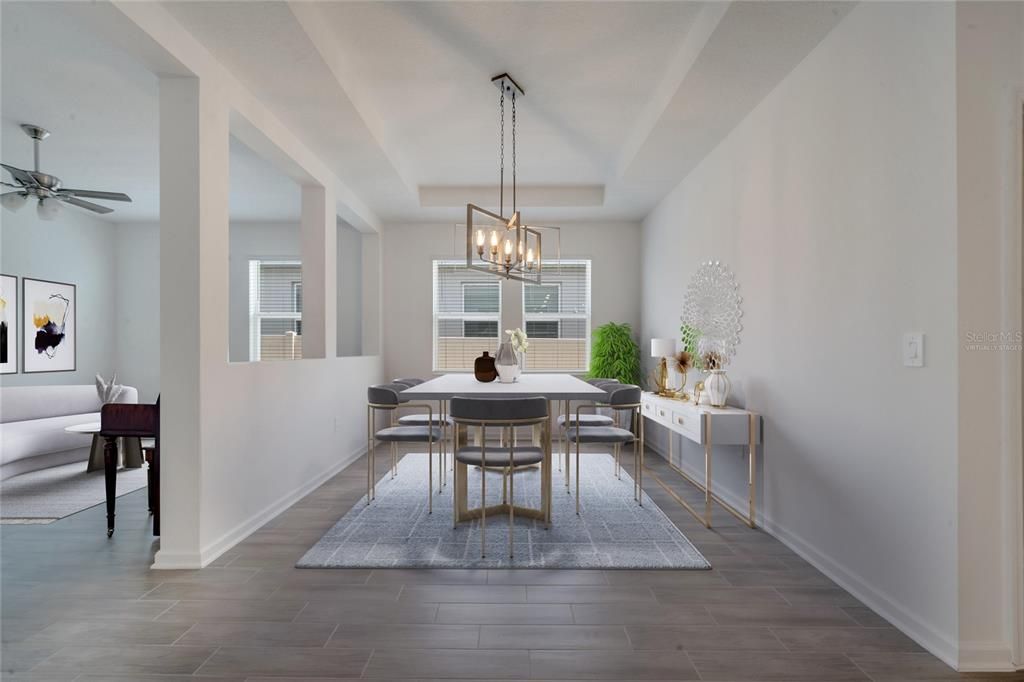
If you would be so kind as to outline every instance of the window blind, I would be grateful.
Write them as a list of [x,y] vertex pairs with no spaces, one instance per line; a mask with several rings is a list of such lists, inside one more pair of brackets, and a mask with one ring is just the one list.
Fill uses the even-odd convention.
[[433,263],[433,367],[435,371],[457,371],[471,370],[475,359],[484,351],[495,353],[501,330],[501,295],[500,282],[492,275],[465,268],[465,261],[439,260]]
[[250,334],[250,361],[297,359],[302,358],[302,271],[301,262],[288,260],[250,260],[249,266]]
[[553,371],[584,372],[588,370],[590,350],[591,264],[590,260],[562,260],[543,263],[543,280],[541,284],[523,284],[523,318],[529,341],[526,363],[526,371]]

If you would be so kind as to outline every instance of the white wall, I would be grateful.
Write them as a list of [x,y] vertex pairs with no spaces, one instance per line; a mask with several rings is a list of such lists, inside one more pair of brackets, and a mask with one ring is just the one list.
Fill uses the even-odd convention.
[[[858,5],[650,215],[643,226],[643,338],[677,335],[686,281],[701,260],[721,260],[735,270],[744,300],[743,339],[730,372],[735,390],[731,401],[765,414],[761,513],[765,527],[942,659],[955,665],[957,648],[956,455],[956,96],[953,4],[866,3]],[[722,449],[715,457],[716,481],[726,498],[746,500],[744,453]],[[926,333],[926,367],[912,370],[901,365],[900,340],[906,330]],[[698,452],[685,450],[690,466],[698,464]],[[657,445],[661,434],[652,426],[647,435]]]
[[1021,349],[972,348],[972,337],[1021,331],[1021,205],[1022,123],[1024,96],[1024,3],[957,3],[957,28],[958,250],[959,404],[959,624],[962,668],[973,670],[1009,670],[1016,631],[1016,664],[1024,666],[1021,638],[1024,634],[1024,611],[1020,610],[1024,580],[1021,553],[1022,523],[1021,496]]
[[125,383],[136,386],[140,392],[140,402],[155,402],[160,390],[160,289],[159,226],[155,223],[116,224],[116,244],[117,280],[115,307],[117,323],[117,349],[116,364],[120,379]]
[[[465,228],[457,231],[453,244],[453,225],[389,224],[382,231],[383,351],[387,378],[432,376],[432,260],[439,258],[465,258]],[[640,229],[638,224],[561,224],[561,257],[567,259],[579,258],[592,260],[591,324],[593,328],[610,321],[631,323],[635,331],[639,329],[640,280],[636,275],[640,268]],[[509,301],[518,301],[519,284],[511,281],[503,293],[506,308]],[[545,240],[545,252],[551,255],[552,249]]]
[[[27,277],[76,284],[76,317],[77,351],[75,372],[22,373],[22,357],[18,358],[19,373],[3,375],[0,381],[5,385],[92,384],[97,372],[108,378],[118,367],[116,362],[118,341],[116,307],[117,266],[115,228],[111,223],[95,218],[76,208],[66,207],[55,222],[42,221],[36,216],[35,202],[31,201],[16,213],[3,209],[0,213],[0,273],[18,277],[18,301],[22,299],[22,278]],[[19,340],[23,334],[23,320],[18,320],[16,328]],[[132,383],[129,377],[119,374],[121,383]],[[24,315],[19,304],[19,317]],[[33,352],[30,347],[22,351]]]

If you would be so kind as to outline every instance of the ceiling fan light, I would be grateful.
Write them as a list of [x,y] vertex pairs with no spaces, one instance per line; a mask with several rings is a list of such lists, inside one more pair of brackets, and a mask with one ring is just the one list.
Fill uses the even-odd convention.
[[37,208],[37,215],[41,220],[52,221],[56,219],[61,212],[61,202],[53,198],[45,198],[38,201]]
[[18,192],[11,192],[0,195],[0,203],[5,208],[12,211],[17,211],[24,206],[28,198],[27,194]]

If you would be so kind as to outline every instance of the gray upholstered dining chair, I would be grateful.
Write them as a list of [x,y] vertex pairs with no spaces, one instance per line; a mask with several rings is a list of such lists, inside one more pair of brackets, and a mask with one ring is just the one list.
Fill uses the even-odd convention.
[[[377,441],[391,443],[391,475],[393,479],[397,474],[397,443],[404,442],[428,443],[428,511],[432,514],[433,484],[433,444],[441,440],[442,432],[439,427],[427,425],[395,425],[394,414],[400,405],[404,408],[425,409],[428,416],[433,417],[433,407],[426,403],[403,402],[399,394],[405,387],[401,384],[391,384],[374,385],[368,388],[367,423],[367,505],[375,498],[375,446]],[[377,411],[387,411],[389,415],[389,426],[378,430],[376,426]]]
[[[605,414],[589,413],[584,414],[574,413],[569,410],[569,401],[565,401],[564,414],[560,414],[557,418],[557,426],[559,430],[559,452],[563,453],[565,464],[565,485],[567,494],[571,492],[570,487],[569,444],[565,437],[565,430],[576,425],[578,418],[583,426],[610,426],[615,424],[614,420]],[[612,387],[621,384],[617,379],[601,378],[590,378],[585,380],[589,384],[607,391]],[[603,399],[598,399],[594,402],[601,403]],[[561,471],[561,460],[559,460],[559,468]]]
[[577,417],[581,414],[581,410],[588,408],[593,409],[600,406],[606,406],[615,410],[617,415],[628,412],[632,418],[631,423],[636,424],[637,434],[631,430],[614,425],[596,426],[572,426],[566,430],[567,440],[576,445],[576,513],[580,514],[580,443],[608,444],[613,446],[613,455],[617,474],[621,467],[620,459],[622,445],[632,443],[634,452],[634,498],[642,507],[643,431],[643,421],[640,416],[641,400],[641,390],[639,386],[631,385],[609,386],[609,394],[606,402],[577,406]]
[[[515,469],[541,464],[550,453],[550,424],[547,399],[540,397],[504,398],[480,398],[452,397],[449,413],[457,428],[464,426],[480,427],[479,445],[467,445],[456,448],[454,458],[459,464],[480,467],[480,502],[479,513],[481,537],[481,558],[486,557],[486,472],[490,469],[501,469],[503,503],[509,513],[509,557],[514,557],[514,522],[515,516],[514,475]],[[539,426],[541,430],[540,445],[516,445],[510,436],[504,439],[505,444],[489,449],[487,443],[487,427],[511,430],[519,426]],[[455,491],[458,499],[467,482],[460,482],[456,466]],[[456,499],[453,505],[453,526],[458,524],[460,500]],[[546,525],[550,522],[550,499],[541,511]]]
[[[439,410],[434,413],[418,413],[402,415],[398,417],[398,424],[405,426],[440,426],[442,430],[442,437],[440,441],[441,453],[440,451],[441,473],[439,480],[439,490],[446,484],[448,431],[452,424],[451,420],[445,412],[446,401],[439,401]],[[414,378],[396,378],[390,383],[400,385],[404,387],[412,387],[424,383],[424,379]],[[403,396],[400,392],[399,397],[401,402],[408,402],[410,398]]]

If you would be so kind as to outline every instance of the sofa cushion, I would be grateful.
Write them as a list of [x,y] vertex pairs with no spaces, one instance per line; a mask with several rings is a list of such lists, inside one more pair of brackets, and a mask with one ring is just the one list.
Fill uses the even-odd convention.
[[64,431],[65,427],[81,424],[100,421],[100,413],[95,412],[0,424],[0,464],[6,464],[33,456],[89,447],[91,443],[90,434],[71,433]]
[[[50,386],[0,386],[0,423],[4,424],[22,421],[99,412],[101,405],[95,385],[54,385]],[[118,403],[138,403],[138,393],[135,388],[126,386],[118,398]]]

